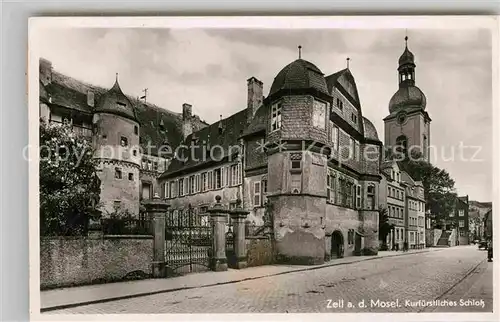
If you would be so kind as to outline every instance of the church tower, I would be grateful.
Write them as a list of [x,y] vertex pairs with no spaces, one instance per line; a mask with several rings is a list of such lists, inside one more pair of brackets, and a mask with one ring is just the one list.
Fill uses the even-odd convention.
[[430,124],[431,120],[428,114],[425,110],[426,106],[426,96],[416,85],[415,71],[416,67],[414,54],[408,48],[408,37],[405,37],[405,49],[398,62],[398,71],[399,89],[391,98],[389,104],[389,115],[384,119],[385,125],[385,147],[393,151],[399,151],[410,154],[414,151],[422,153],[423,160],[429,161],[430,157]]
[[93,126],[94,130],[93,143],[95,149],[94,157],[98,162],[99,177],[101,181],[101,200],[104,216],[111,213],[127,211],[133,215],[139,215],[139,173],[141,158],[141,152],[139,146],[139,124],[132,103],[122,91],[116,78],[114,86],[108,91],[102,95],[94,111],[93,118]]

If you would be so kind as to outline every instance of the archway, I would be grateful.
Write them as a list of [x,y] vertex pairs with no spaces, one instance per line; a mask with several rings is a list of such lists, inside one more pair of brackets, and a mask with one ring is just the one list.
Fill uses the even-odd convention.
[[331,249],[331,258],[340,258],[344,257],[344,239],[342,233],[338,230],[337,230],[333,232],[331,239],[331,244],[332,242]]

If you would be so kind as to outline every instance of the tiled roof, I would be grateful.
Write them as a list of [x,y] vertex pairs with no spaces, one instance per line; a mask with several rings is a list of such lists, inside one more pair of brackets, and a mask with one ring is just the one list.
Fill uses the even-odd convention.
[[262,105],[262,106],[258,108],[251,122],[247,128],[243,131],[243,136],[247,136],[261,131],[265,131],[267,133],[266,128],[267,130],[268,120],[268,108],[264,105]]
[[[158,154],[158,148],[166,142],[174,149],[179,145],[182,140],[182,115],[149,103],[144,103],[129,95],[125,95],[132,105],[140,125],[140,135],[141,147],[147,152],[148,141],[152,146],[150,153],[154,155]],[[87,104],[87,93],[90,91],[94,93],[94,101],[97,106],[102,96],[108,89],[86,83],[60,73],[56,71],[52,71],[52,79],[50,83],[44,87],[41,85],[40,92],[41,100],[45,94],[50,98],[51,103],[83,112],[92,113],[96,110]],[[208,125],[197,116],[193,116],[191,120],[193,130],[198,130]]]
[[376,129],[372,122],[365,117],[363,117],[362,120],[363,120],[364,136],[366,138],[379,141],[378,134]]
[[[185,153],[178,158],[174,158],[168,169],[161,177],[167,177],[183,171],[215,162],[219,161],[226,157],[231,153],[237,152],[236,148],[230,150],[229,148],[233,146],[235,147],[239,145],[239,140],[247,124],[247,110],[245,109],[225,119],[216,122],[188,136],[182,143],[189,148],[180,151]],[[222,147],[213,149],[214,154],[210,157],[208,152],[206,152],[206,146],[210,147],[217,146]],[[197,148],[191,149],[192,143]],[[185,158],[187,161],[180,160]]]
[[426,106],[426,97],[422,91],[418,87],[413,85],[405,86],[399,88],[397,92],[391,97],[389,104],[389,109],[390,113],[395,112],[407,107],[416,107],[424,110]]
[[297,59],[283,68],[276,76],[272,84],[270,91],[269,96],[283,89],[289,90],[294,89],[315,89],[321,92],[328,94],[328,91],[323,73],[314,64],[302,59]]

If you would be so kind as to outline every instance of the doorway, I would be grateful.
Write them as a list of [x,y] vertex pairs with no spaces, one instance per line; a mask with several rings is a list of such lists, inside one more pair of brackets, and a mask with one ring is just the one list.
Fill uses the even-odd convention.
[[340,231],[336,230],[337,231],[334,231],[331,238],[332,242],[331,249],[331,258],[343,258],[344,256],[344,239],[342,234]]

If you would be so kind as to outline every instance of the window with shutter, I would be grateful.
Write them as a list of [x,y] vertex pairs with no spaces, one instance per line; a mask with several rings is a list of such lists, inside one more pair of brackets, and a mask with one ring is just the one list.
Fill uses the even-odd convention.
[[220,189],[222,186],[222,168],[219,168],[214,170],[214,189]]
[[359,209],[361,208],[361,185],[356,185],[356,208]]
[[261,206],[261,183],[259,180],[258,182],[254,182],[254,194],[253,203],[255,207]]
[[214,172],[211,171],[207,172],[208,182],[208,190],[212,190],[213,188],[213,173]]
[[263,179],[261,182],[262,200],[262,204],[265,204],[267,200],[267,179]]

